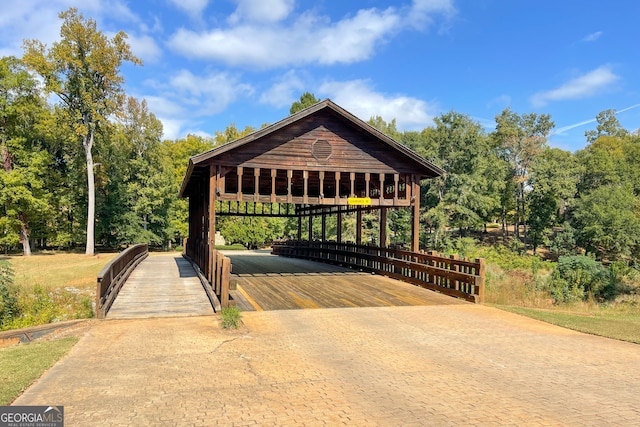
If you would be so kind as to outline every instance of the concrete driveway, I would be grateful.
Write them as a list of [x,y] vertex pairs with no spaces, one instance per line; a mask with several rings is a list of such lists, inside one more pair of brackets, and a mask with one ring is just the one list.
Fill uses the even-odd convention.
[[66,426],[149,426],[172,425],[188,426],[319,425],[394,426],[402,425],[565,426],[640,425],[640,346],[578,333],[483,306],[464,304],[450,306],[383,307],[257,312],[244,313],[244,327],[236,331],[221,330],[217,316],[96,321],[70,353],[13,403],[19,405],[65,405]]

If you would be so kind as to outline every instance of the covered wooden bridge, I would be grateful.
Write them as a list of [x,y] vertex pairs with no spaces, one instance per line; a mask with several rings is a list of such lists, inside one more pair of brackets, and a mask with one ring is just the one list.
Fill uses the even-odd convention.
[[[211,286],[211,291],[224,307],[229,303],[225,282],[230,267],[224,257],[215,250],[214,243],[217,217],[222,215],[295,216],[298,220],[298,232],[296,241],[280,242],[273,247],[276,254],[322,261],[377,272],[474,301],[482,298],[481,269],[479,263],[440,257],[419,252],[420,180],[439,176],[443,171],[408,148],[398,143],[329,100],[325,100],[245,137],[192,157],[179,196],[189,198],[189,236],[185,250]],[[387,209],[410,208],[412,220],[410,251],[387,248]],[[367,210],[379,211],[379,246],[362,245],[362,213]],[[356,212],[355,242],[343,242],[342,219],[344,214]],[[335,214],[337,224],[335,241],[327,242],[326,218]],[[321,236],[313,236],[313,221],[319,219],[321,223]],[[240,206],[241,201],[245,209],[230,209],[231,203]],[[309,233],[303,237],[303,221]]]

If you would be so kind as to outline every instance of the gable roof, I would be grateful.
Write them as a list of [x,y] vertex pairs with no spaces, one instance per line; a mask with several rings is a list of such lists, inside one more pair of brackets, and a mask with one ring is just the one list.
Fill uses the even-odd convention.
[[[326,99],[289,116],[282,120],[236,140],[214,148],[190,158],[188,168],[180,189],[179,196],[184,198],[188,186],[192,178],[196,178],[198,168],[207,165],[209,161],[223,154],[240,148],[264,137],[277,132],[285,127],[322,111],[329,111],[339,118],[355,127],[372,138],[386,145],[414,165],[415,173],[423,177],[436,177],[441,175],[444,171],[419,155],[409,148],[399,143],[328,99]],[[208,174],[208,169],[201,174]]]

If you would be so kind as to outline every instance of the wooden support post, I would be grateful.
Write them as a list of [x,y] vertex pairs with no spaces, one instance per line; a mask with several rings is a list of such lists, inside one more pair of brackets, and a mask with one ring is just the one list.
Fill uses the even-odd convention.
[[362,210],[359,206],[356,211],[356,244],[358,245],[362,244]]
[[254,202],[258,202],[259,200],[259,186],[260,172],[260,168],[254,168]]
[[224,308],[229,307],[229,293],[230,283],[229,283],[231,268],[231,264],[230,259],[226,257],[222,257],[221,274],[220,294],[221,300],[220,298],[221,307]]
[[485,258],[479,258],[474,261],[479,264],[475,285],[478,289],[477,292],[478,298],[475,302],[483,304],[485,300]]
[[303,203],[308,203],[308,178],[309,173],[307,170],[303,170]]
[[321,220],[321,241],[324,242],[326,241],[326,213],[324,208],[322,209]]
[[369,197],[371,196],[370,191],[370,175],[372,175],[368,172],[366,173],[365,174],[365,197]]
[[384,194],[386,190],[384,180],[385,182],[385,174],[381,173],[379,176],[380,191],[379,198],[380,205],[382,205],[384,197]]
[[342,218],[343,220],[341,206],[337,206],[337,235],[336,239],[338,243],[342,243]]
[[419,250],[420,219],[420,188],[419,179],[416,175],[412,175],[411,192],[411,202],[413,207],[412,212],[412,235],[411,252],[418,252]]
[[292,184],[293,170],[287,170],[287,201],[288,203],[292,203]]
[[243,170],[242,166],[237,168],[238,183],[237,194],[237,199],[235,200],[239,201],[242,200],[242,188],[243,174]]
[[[212,269],[213,259],[215,248],[216,218],[216,199],[217,177],[216,165],[210,165],[209,172],[210,176],[209,181],[208,210],[208,261],[207,259],[209,271]],[[211,274],[209,274],[209,279],[211,279]]]
[[380,237],[379,246],[382,247],[387,247],[387,235],[386,231],[387,225],[387,209],[383,207],[383,208],[380,209],[380,225],[379,223],[380,231],[379,235],[380,233],[379,239]]
[[355,174],[356,173],[352,172],[350,174],[350,197],[355,197]]
[[399,186],[399,174],[394,174],[394,204],[397,204],[398,200]]
[[271,169],[271,202],[274,203],[276,202],[276,185],[277,169]]
[[338,204],[338,201],[340,197],[340,183],[339,185],[340,177],[340,172],[335,172],[335,204]]

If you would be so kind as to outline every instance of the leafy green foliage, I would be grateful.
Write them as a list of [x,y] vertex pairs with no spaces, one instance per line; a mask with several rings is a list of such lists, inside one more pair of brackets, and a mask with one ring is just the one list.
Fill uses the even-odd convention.
[[293,114],[304,109],[313,105],[321,101],[316,98],[313,94],[309,92],[305,92],[300,96],[299,101],[295,101],[290,108],[290,114]]
[[590,257],[579,255],[577,256],[568,256],[560,257],[556,266],[551,276],[550,284],[549,284],[552,296],[557,303],[568,303],[585,300],[589,294],[596,296],[600,296],[603,291],[606,284],[606,270],[601,263]]
[[640,201],[630,188],[609,185],[599,187],[584,195],[576,203],[576,207],[573,214],[575,225],[578,230],[578,243],[601,258],[618,259],[622,257],[631,257],[638,253],[640,242]]
[[57,94],[61,102],[62,107],[59,111],[78,139],[82,141],[85,156],[87,179],[87,219],[86,254],[94,255],[95,233],[95,186],[93,152],[96,134],[109,126],[109,117],[117,113],[124,100],[122,86],[124,79],[118,71],[123,61],[141,64],[140,60],[132,54],[126,41],[126,33],[120,32],[110,39],[97,29],[96,20],[84,18],[74,7],[58,14],[63,21],[60,32],[61,40],[54,43],[49,50],[39,40],[28,40],[24,42],[25,52],[23,59],[28,66],[43,77],[46,92]]
[[9,262],[4,260],[0,260],[0,330],[3,330],[19,313],[17,302],[16,290],[13,285],[14,272]]
[[283,237],[284,229],[284,220],[280,218],[228,216],[219,219],[217,228],[225,238],[229,244],[240,243],[248,249],[256,249],[268,245],[273,241]]

